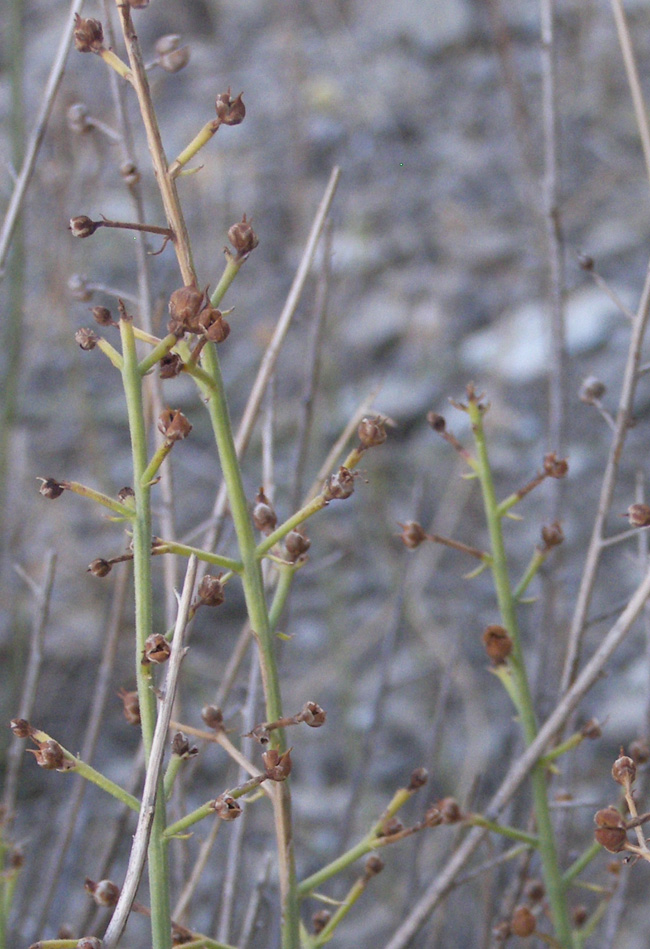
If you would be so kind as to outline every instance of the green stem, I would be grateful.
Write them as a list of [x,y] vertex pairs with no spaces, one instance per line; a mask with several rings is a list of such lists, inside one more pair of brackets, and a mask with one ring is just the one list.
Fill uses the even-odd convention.
[[169,553],[188,557],[194,554],[199,560],[206,562],[238,574],[242,572],[243,566],[241,562],[221,555],[211,553],[202,549],[174,542],[160,540],[151,551],[154,555]]
[[483,827],[491,831],[504,837],[524,843],[533,848],[537,849],[539,846],[539,840],[536,836],[520,831],[515,828],[492,821],[485,818],[480,815],[472,814],[464,822],[464,824],[475,826]]
[[237,275],[244,262],[244,259],[238,259],[232,256],[229,251],[226,251],[226,265],[223,273],[215,289],[210,298],[211,305],[216,308],[218,307],[225,294]]
[[164,832],[164,837],[168,839],[181,834],[195,824],[211,815],[216,818],[212,800],[202,805],[167,827]]
[[171,451],[174,443],[172,442],[164,441],[155,452],[151,460],[142,475],[143,483],[152,486],[155,475],[160,468],[165,459]]
[[[250,624],[258,644],[266,704],[266,721],[274,721],[283,717],[280,687],[275,650],[275,641],[266,603],[261,565],[256,554],[254,533],[234,442],[216,348],[213,344],[207,344],[202,353],[203,366],[212,379],[212,387],[203,390],[208,399],[208,409],[214,433],[243,566],[242,583]],[[273,797],[282,899],[282,949],[297,949],[299,942],[299,920],[291,814],[291,804],[288,780],[277,785]],[[273,732],[272,745],[281,752],[287,748],[283,729]]]
[[[477,455],[477,466],[493,556],[492,569],[498,604],[503,622],[514,644],[509,664],[518,696],[517,704],[526,743],[530,745],[537,735],[537,726],[532,695],[529,686],[516,614],[516,607],[509,577],[502,527],[502,517],[496,497],[483,427],[483,409],[475,397],[469,397],[467,409],[472,425]],[[573,941],[565,889],[560,870],[554,832],[548,800],[545,768],[538,763],[530,774],[544,880],[557,937],[564,949],[571,949]]]
[[540,765],[547,765],[569,751],[579,746],[585,740],[585,736],[580,732],[576,732],[560,744],[556,746],[544,756],[540,758]]
[[76,482],[61,482],[66,489],[80,496],[85,497],[111,510],[119,516],[130,520],[134,518],[134,510],[118,501],[102,493]]
[[579,876],[582,872],[602,850],[601,845],[595,841],[569,866],[569,867],[564,873],[562,878],[565,888],[569,886],[577,876]]
[[548,553],[536,548],[523,576],[513,591],[512,595],[515,601],[520,601],[526,590],[547,558]]
[[[153,630],[153,616],[151,558],[151,541],[152,535],[150,486],[143,478],[147,465],[147,439],[143,408],[142,377],[138,363],[133,326],[130,320],[121,319],[120,324],[124,364],[122,374],[131,439],[135,501],[135,516],[133,520],[133,540],[136,638],[135,663],[143,742],[147,762],[150,755],[156,720],[156,697],[152,687],[151,669],[140,661],[146,640]],[[163,835],[166,823],[164,788],[162,774],[159,781],[148,851],[148,861],[152,938],[153,949],[171,949],[171,914],[168,871],[168,859]]]
[[173,334],[169,334],[157,343],[151,353],[142,360],[139,365],[139,371],[143,376],[156,365],[163,357],[167,355],[178,342],[177,337]]
[[360,878],[355,881],[342,902],[323,929],[318,935],[312,944],[317,948],[327,943],[331,938],[335,930],[352,908],[364,892],[368,883],[365,878]]

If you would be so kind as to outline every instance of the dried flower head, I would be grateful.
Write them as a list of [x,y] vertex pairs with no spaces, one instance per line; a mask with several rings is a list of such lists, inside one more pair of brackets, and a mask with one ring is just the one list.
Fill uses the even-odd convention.
[[217,815],[221,820],[230,821],[237,819],[241,815],[242,811],[241,807],[233,797],[226,794],[222,794],[215,800],[211,804]]
[[41,743],[40,741],[38,750],[32,749],[27,749],[30,753],[34,754],[37,764],[45,770],[68,770],[75,765],[66,758],[62,748],[54,739],[49,739]]
[[425,786],[428,781],[428,771],[423,767],[418,767],[411,774],[408,787],[409,791],[413,792],[420,789],[421,787]]
[[116,905],[120,894],[120,889],[116,884],[109,880],[103,880],[96,883],[87,877],[84,883],[84,889],[90,894],[97,905],[107,907],[111,907]]
[[289,532],[285,539],[285,549],[289,560],[294,563],[306,554],[311,545],[310,540],[300,530],[296,529]]
[[387,420],[383,417],[378,415],[363,418],[358,426],[357,433],[363,448],[368,448],[378,446],[382,444],[386,441],[387,435],[385,425]]
[[149,636],[145,641],[142,660],[142,664],[161,664],[167,662],[171,654],[171,646],[163,634],[157,633]]
[[165,437],[168,442],[174,442],[182,440],[188,437],[192,429],[192,425],[179,409],[174,410],[167,408],[161,413],[158,419],[158,429]]
[[223,713],[221,709],[212,705],[207,705],[203,707],[201,714],[202,719],[209,728],[219,731],[223,729]]
[[128,723],[132,725],[139,725],[141,721],[140,712],[139,700],[137,691],[128,691],[122,688],[118,693],[118,697],[122,700],[123,706],[123,713]]
[[111,312],[107,307],[101,306],[96,306],[90,309],[96,323],[102,326],[113,326],[117,325],[113,319]]
[[543,526],[541,530],[541,535],[543,543],[543,550],[547,551],[556,546],[560,545],[564,540],[563,530],[559,521],[554,521],[552,524]]
[[568,473],[569,467],[566,459],[559,459],[554,451],[544,455],[543,466],[544,473],[549,477],[560,479],[564,477]]
[[427,534],[419,523],[415,521],[408,521],[403,524],[398,525],[403,529],[400,537],[404,545],[409,549],[415,549],[427,539]]
[[171,294],[169,302],[170,323],[168,327],[170,332],[180,337],[186,331],[194,331],[195,321],[205,302],[205,293],[197,289],[195,285],[188,285],[176,290]]
[[385,865],[383,860],[376,854],[371,854],[367,859],[364,866],[364,875],[367,880],[381,873]]
[[181,373],[183,369],[183,361],[179,354],[175,353],[167,353],[160,361],[160,379],[166,379],[173,378]]
[[482,640],[487,654],[491,661],[496,665],[500,665],[504,663],[512,651],[513,645],[512,640],[504,627],[495,624],[487,627],[483,633]]
[[36,478],[42,482],[39,492],[48,499],[56,499],[62,495],[65,489],[65,484],[57,482],[55,479],[38,477],[40,478]]
[[10,727],[15,737],[22,739],[30,737],[34,730],[30,723],[25,719],[16,718],[11,720]]
[[93,235],[97,229],[101,226],[101,222],[94,222],[88,217],[84,215],[78,215],[70,219],[69,224],[69,229],[74,237],[82,238],[86,238]]
[[93,350],[96,346],[99,338],[91,328],[80,328],[75,333],[75,340],[82,350],[87,351]]
[[236,259],[243,260],[258,246],[259,240],[252,227],[252,221],[248,221],[245,212],[241,221],[231,226],[228,232],[228,238],[236,252]]
[[300,713],[296,716],[296,720],[304,723],[313,728],[318,728],[325,724],[326,718],[326,711],[314,701],[308,701],[303,707]]
[[199,754],[199,749],[195,746],[190,745],[189,739],[183,732],[177,731],[174,735],[172,741],[172,754],[184,759],[195,757]]
[[460,806],[455,798],[451,797],[446,797],[437,802],[436,806],[442,817],[443,824],[452,824],[460,822],[463,818],[462,812]]
[[323,496],[326,502],[337,499],[347,499],[354,491],[354,474],[348,469],[340,465],[338,472],[333,473],[326,481],[323,487]]
[[258,494],[256,496],[252,514],[252,518],[256,529],[267,535],[271,533],[275,528],[277,524],[277,516],[269,500],[265,494],[263,487],[260,487]]
[[632,758],[623,754],[621,749],[621,753],[614,763],[612,770],[612,776],[614,780],[628,791],[635,780],[636,776],[636,765]]
[[646,527],[650,525],[650,506],[643,503],[634,503],[627,508],[627,515],[630,526],[637,528]]
[[533,934],[536,929],[536,918],[529,908],[525,904],[515,908],[510,924],[512,934],[521,937],[527,937]]
[[623,850],[627,841],[627,836],[625,823],[620,813],[614,806],[610,806],[600,810],[593,816],[597,827],[595,834],[596,841],[609,852],[617,853]]
[[243,93],[232,99],[230,86],[226,93],[217,95],[215,103],[216,114],[221,124],[232,126],[240,124],[244,120],[246,113],[245,106],[242,99]]
[[108,561],[102,558],[97,558],[88,565],[87,572],[91,572],[95,576],[99,578],[104,578],[111,572],[112,566]]
[[221,605],[225,601],[224,586],[221,580],[222,573],[217,576],[205,574],[200,583],[197,592],[198,599],[202,605],[213,607]]
[[103,29],[100,21],[93,19],[84,19],[79,14],[75,14],[73,37],[76,50],[80,52],[100,52],[103,48]]
[[282,755],[277,749],[268,749],[262,756],[265,767],[265,773],[268,779],[278,782],[284,781],[289,777],[292,768],[291,753],[291,749],[287,749]]

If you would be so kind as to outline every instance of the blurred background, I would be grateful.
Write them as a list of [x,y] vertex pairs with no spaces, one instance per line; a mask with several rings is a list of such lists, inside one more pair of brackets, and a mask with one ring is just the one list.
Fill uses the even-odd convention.
[[[233,419],[238,420],[300,260],[314,215],[335,164],[342,170],[327,230],[280,358],[272,391],[275,506],[287,518],[361,402],[391,419],[389,441],[366,455],[353,497],[309,521],[311,548],[281,627],[291,638],[281,649],[285,707],[290,714],[312,699],[328,710],[325,729],[296,731],[293,780],[299,876],[313,872],[363,835],[416,766],[427,767],[431,781],[404,817],[415,822],[428,803],[449,794],[479,812],[521,747],[510,704],[487,667],[480,633],[498,618],[490,578],[462,579],[474,564],[456,552],[428,545],[407,553],[396,535],[408,518],[477,547],[486,546],[480,499],[452,451],[426,424],[427,410],[441,411],[464,444],[471,441],[464,415],[448,405],[472,379],[491,405],[486,422],[499,493],[504,496],[531,480],[548,449],[549,333],[549,270],[541,209],[544,177],[539,13],[537,5],[500,0],[263,0],[154,2],[133,14],[146,58],[155,59],[158,38],[175,33],[191,52],[187,67],[174,75],[152,68],[152,88],[168,158],[173,159],[213,115],[216,94],[243,91],[247,114],[241,126],[222,129],[191,164],[202,169],[178,182],[200,280],[214,288],[221,273],[228,228],[247,213],[260,241],[225,300],[233,332],[220,351]],[[71,215],[132,220],[106,66],[97,58],[70,52],[0,289],[3,322],[2,551],[0,626],[2,722],[17,714],[34,624],[43,616],[36,592],[56,554],[33,721],[75,753],[83,747],[108,629],[118,628],[95,764],[125,785],[136,778],[137,734],[125,721],[117,691],[134,688],[131,606],[117,607],[121,567],[102,580],[85,572],[91,559],[122,554],[128,539],[91,504],[68,493],[53,505],[38,495],[38,476],[81,481],[113,495],[130,480],[130,455],[120,379],[99,352],[81,353],[73,333],[93,321],[88,309],[137,296],[137,257],[131,233],[106,229],[81,242],[66,230]],[[611,10],[605,2],[561,0],[556,23],[559,190],[566,273],[567,366],[564,372],[570,473],[560,505],[566,542],[547,568],[555,582],[554,622],[548,629],[540,601],[521,610],[522,630],[542,714],[552,705],[611,433],[605,420],[577,397],[583,378],[593,374],[607,386],[602,405],[615,414],[630,322],[577,261],[585,252],[625,306],[636,308],[647,265],[650,195]],[[75,778],[41,771],[22,761],[17,810],[6,834],[25,854],[14,905],[16,947],[56,934],[63,923],[80,936],[106,919],[89,920],[84,877],[122,879],[132,828],[127,822],[108,859],[120,809],[92,788],[87,789],[54,887],[50,886]],[[605,722],[601,741],[581,747],[554,782],[576,803],[562,823],[566,863],[591,843],[594,811],[616,797],[609,770],[620,745],[647,734],[648,667],[643,628],[622,646],[610,671],[579,710]],[[20,18],[7,7],[0,78],[0,206],[7,208],[17,167],[13,70],[23,42],[22,124],[30,132],[70,9],[64,2],[17,1]],[[458,835],[442,827],[384,850],[386,866],[332,942],[361,949],[385,943],[451,851]],[[221,476],[207,421],[190,379],[165,381],[164,402],[187,413],[194,432],[171,458],[177,539],[194,537],[211,512]],[[178,717],[199,728],[201,706],[217,700],[244,617],[242,597],[233,582],[221,610],[199,612],[184,669]],[[491,946],[502,898],[517,871],[508,863],[455,891],[413,945],[424,947]],[[249,807],[228,940],[236,944],[253,893],[261,898],[251,946],[272,949],[276,936],[272,827],[265,806]],[[585,647],[591,653],[639,580],[643,555],[633,544],[613,547],[604,558]],[[642,379],[608,529],[615,534],[647,468],[648,388]],[[230,825],[221,829],[186,921],[199,931],[216,932],[223,922]],[[555,503],[543,487],[526,500],[507,533],[513,578],[520,576]],[[203,749],[178,804],[178,816],[236,782],[237,772],[217,746]],[[647,946],[644,870],[631,868],[625,913],[614,920],[617,947]],[[328,298],[318,349],[319,376],[304,473],[297,485],[298,443],[311,367],[310,348],[324,279]],[[168,296],[181,282],[171,246],[149,260],[154,331],[165,332]],[[133,96],[126,91],[147,222],[165,225]],[[251,663],[247,653],[222,706],[233,739],[242,733]],[[650,39],[648,7],[636,1],[626,5],[645,90]],[[211,826],[200,824],[175,856],[173,887],[177,896]],[[243,468],[250,500],[264,482],[259,425]],[[591,882],[613,887],[605,853],[587,871]],[[134,917],[123,944],[145,947],[146,926]],[[529,805],[524,791],[506,818],[525,826]],[[160,629],[165,629],[163,566],[156,562]],[[325,889],[338,900],[355,877],[352,870]],[[75,105],[84,105],[90,126],[81,132],[69,118]],[[612,946],[606,923],[587,945]],[[504,847],[492,839],[476,862],[497,856]],[[85,3],[82,14],[106,20],[100,3]],[[12,744],[7,728],[2,733],[3,761]],[[233,552],[227,529],[218,550]]]

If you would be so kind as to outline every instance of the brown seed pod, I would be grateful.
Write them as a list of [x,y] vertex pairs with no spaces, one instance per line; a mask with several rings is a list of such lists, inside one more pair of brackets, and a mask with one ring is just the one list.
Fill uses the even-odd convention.
[[567,460],[558,458],[556,452],[551,452],[544,456],[543,466],[544,472],[548,477],[559,479],[563,478],[568,472],[569,468]]
[[30,737],[34,730],[30,723],[25,719],[20,719],[16,718],[11,720],[10,727],[15,737],[22,739]]
[[213,607],[221,605],[225,601],[224,586],[221,580],[221,573],[217,576],[205,574],[200,583],[197,592],[198,597],[202,605]]
[[322,909],[315,912],[312,916],[312,930],[315,935],[319,934],[326,926],[331,918],[332,914],[329,910]]
[[221,820],[230,821],[237,819],[241,815],[242,811],[241,807],[233,797],[226,794],[222,794],[215,800],[211,804],[217,815]]
[[408,790],[412,792],[418,790],[428,782],[428,771],[423,767],[418,767],[411,774],[408,787]]
[[48,499],[56,499],[62,495],[65,489],[64,483],[58,483],[55,479],[47,478],[38,478],[42,483],[39,492]]
[[75,766],[66,759],[62,747],[53,738],[40,743],[38,750],[28,749],[30,753],[34,754],[37,764],[45,770],[66,770]]
[[176,333],[176,330],[171,328],[173,324],[178,324],[186,330],[193,331],[192,326],[196,318],[203,307],[205,300],[205,293],[199,290],[193,285],[188,285],[174,291],[170,297],[169,303],[170,323],[169,328],[170,332]]
[[306,723],[309,727],[316,728],[320,727],[326,723],[326,713],[324,709],[314,701],[308,701],[303,707],[296,720]]
[[398,525],[403,529],[400,537],[404,545],[409,549],[415,549],[427,539],[427,534],[419,523],[415,521],[408,521],[403,524]]
[[75,332],[75,340],[82,350],[87,351],[93,350],[96,346],[99,338],[91,328],[81,328]]
[[165,379],[174,378],[182,372],[184,364],[182,359],[178,353],[167,353],[160,361],[159,365],[160,369],[160,378]]
[[533,934],[536,929],[536,919],[534,915],[527,906],[522,905],[515,908],[510,924],[512,934],[521,937],[527,937]]
[[79,14],[75,14],[73,37],[76,50],[80,52],[98,52],[102,50],[103,46],[103,29],[100,21],[93,19],[84,19]]
[[122,689],[117,693],[123,704],[123,713],[128,723],[132,725],[139,725],[141,720],[138,693],[135,691],[129,691]]
[[564,540],[563,530],[559,521],[556,521],[551,524],[543,526],[541,530],[541,535],[543,543],[543,549],[548,550],[561,544]]
[[196,757],[199,753],[199,749],[195,746],[191,746],[188,738],[183,732],[179,731],[174,734],[172,741],[172,754],[178,757],[185,759]]
[[252,221],[248,221],[245,212],[241,221],[231,226],[228,232],[228,238],[236,252],[237,259],[240,260],[244,259],[258,246],[259,240],[252,227]]
[[143,652],[142,663],[146,665],[151,663],[156,664],[162,664],[168,661],[171,654],[171,646],[163,634],[152,634],[146,639]]
[[594,817],[597,828],[594,835],[597,842],[609,852],[617,853],[625,849],[627,838],[625,823],[620,812],[611,804],[609,807],[599,810]]
[[88,217],[84,215],[78,215],[70,219],[69,224],[69,229],[74,237],[82,238],[86,238],[93,235],[97,229],[101,226],[101,222],[94,222]]
[[512,651],[513,645],[512,641],[506,629],[499,625],[490,625],[485,630],[482,636],[482,640],[487,654],[491,661],[496,665],[500,665],[504,663]]
[[385,865],[383,860],[376,854],[371,854],[367,859],[364,866],[364,875],[367,880],[381,873]]
[[116,884],[109,880],[103,880],[96,883],[87,877],[84,883],[84,889],[91,895],[98,906],[111,907],[116,905],[120,894],[120,889]]
[[600,723],[594,718],[592,718],[582,726],[580,732],[583,737],[589,740],[595,740],[602,737],[602,729]]
[[301,531],[296,529],[289,532],[285,539],[285,547],[288,559],[293,563],[297,561],[307,553],[311,545],[310,541]]
[[639,528],[649,526],[650,524],[650,506],[643,503],[634,503],[627,508],[627,516],[631,527]]
[[359,424],[357,431],[362,447],[367,448],[379,446],[386,441],[387,435],[385,426],[386,420],[384,417],[378,415],[370,417],[364,417]]
[[158,419],[158,429],[165,437],[168,443],[183,440],[188,437],[192,429],[192,425],[179,409],[175,410],[167,408],[161,413]]
[[621,753],[614,763],[612,769],[612,775],[613,779],[627,790],[631,787],[636,777],[636,765],[632,758]]
[[460,822],[463,818],[461,809],[456,799],[452,797],[446,797],[437,802],[436,806],[440,813],[444,824],[452,824]]
[[323,496],[326,502],[337,499],[347,499],[354,491],[354,474],[342,465],[339,470],[328,478],[323,487]]
[[277,525],[277,516],[269,500],[265,495],[263,487],[259,487],[261,488],[256,496],[252,514],[253,522],[257,530],[266,535],[270,534],[274,530]]
[[203,707],[201,714],[202,719],[209,728],[219,731],[223,729],[223,713],[221,709],[212,705],[207,705]]
[[594,376],[590,376],[585,378],[580,388],[579,395],[580,401],[587,404],[593,404],[598,402],[607,391],[605,384]]
[[240,124],[244,120],[246,113],[245,106],[242,99],[243,93],[232,99],[230,86],[226,93],[219,94],[216,98],[215,103],[216,114],[221,124],[232,126]]
[[102,326],[115,326],[116,324],[109,309],[103,306],[96,306],[91,309],[92,316],[98,324]]
[[86,571],[91,573],[98,578],[103,578],[111,572],[112,566],[108,561],[102,558],[97,558],[90,563]]
[[285,781],[289,776],[292,769],[291,748],[281,754],[275,749],[268,749],[262,756],[265,767],[265,773],[268,779],[277,782]]

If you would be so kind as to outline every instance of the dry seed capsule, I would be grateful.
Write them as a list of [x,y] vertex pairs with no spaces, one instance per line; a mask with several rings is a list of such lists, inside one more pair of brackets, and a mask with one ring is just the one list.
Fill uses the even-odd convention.
[[88,18],[84,19],[77,13],[75,15],[73,35],[76,50],[80,52],[99,52],[103,47],[103,30],[101,22],[97,20]]
[[84,215],[78,215],[70,219],[69,224],[69,229],[74,237],[82,238],[86,238],[92,235],[101,226],[101,222],[94,222],[88,217]]
[[229,795],[221,795],[210,804],[220,819],[226,821],[231,821],[236,819],[241,815],[242,811],[241,807],[234,798]]

